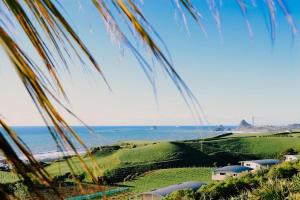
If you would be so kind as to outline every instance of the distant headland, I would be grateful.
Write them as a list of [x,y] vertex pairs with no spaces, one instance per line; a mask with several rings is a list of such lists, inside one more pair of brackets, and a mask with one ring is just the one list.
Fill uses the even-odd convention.
[[256,126],[248,122],[244,119],[242,119],[238,126],[234,129],[232,130],[235,132],[290,132],[293,130],[300,130],[300,124],[292,124],[276,126],[277,125],[264,125]]

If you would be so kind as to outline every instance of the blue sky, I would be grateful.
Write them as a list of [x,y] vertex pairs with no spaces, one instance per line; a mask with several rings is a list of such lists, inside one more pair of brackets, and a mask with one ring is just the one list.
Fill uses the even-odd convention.
[[[196,23],[189,18],[189,23],[190,34],[187,33],[181,20],[174,19],[174,10],[168,0],[154,1],[146,0],[142,6],[145,14],[164,40],[172,56],[175,67],[199,100],[210,124],[237,124],[242,118],[249,119],[254,115],[258,124],[277,124],[300,123],[300,90],[299,67],[300,55],[299,36],[293,37],[283,14],[278,9],[276,39],[272,45],[264,16],[259,8],[249,8],[249,17],[254,34],[253,38],[249,38],[244,19],[235,1],[224,1],[220,11],[222,23],[222,40],[220,37],[214,21],[204,1],[195,1],[197,7],[203,15],[203,22],[208,34],[206,38]],[[171,81],[162,73],[158,70],[157,82],[159,103],[156,104],[151,86],[137,62],[127,49],[124,56],[120,56],[120,51],[111,43],[110,38],[98,14],[91,4],[86,1],[65,1],[63,5],[72,23],[81,37],[94,54],[110,84],[113,91],[109,92],[101,78],[96,75],[87,73],[79,66],[74,67],[71,77],[65,71],[61,73],[66,90],[71,101],[70,108],[87,123],[93,125],[179,125],[194,124],[195,122],[181,97]],[[0,89],[1,93],[0,106],[1,113],[11,125],[40,125],[42,122],[29,97],[16,76],[3,52],[0,50],[1,58],[0,77]],[[291,0],[287,1],[298,28],[300,26],[300,2],[296,0]],[[76,120],[66,115],[67,120],[72,124],[79,124]]]

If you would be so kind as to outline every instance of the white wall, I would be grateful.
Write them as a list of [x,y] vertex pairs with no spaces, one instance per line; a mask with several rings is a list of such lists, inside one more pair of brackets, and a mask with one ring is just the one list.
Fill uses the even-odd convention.
[[[229,177],[234,177],[240,175],[236,173],[228,173],[230,172],[223,174],[225,175],[222,175],[218,172],[212,175],[212,180],[217,180],[218,181],[223,180]],[[222,171],[221,173],[223,173]]]
[[285,158],[286,161],[292,161],[300,159],[296,156],[292,155],[287,155],[285,156],[286,160]]
[[249,167],[255,170],[261,168],[261,165],[258,164],[250,161],[246,161],[244,162],[245,161],[241,162],[241,165],[244,166]]

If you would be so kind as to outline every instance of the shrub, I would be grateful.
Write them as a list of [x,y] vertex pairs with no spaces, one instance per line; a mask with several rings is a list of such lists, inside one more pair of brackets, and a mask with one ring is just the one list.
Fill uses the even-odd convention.
[[255,171],[256,176],[261,177],[265,177],[269,170],[270,169],[262,168]]
[[53,181],[55,184],[65,182],[66,179],[72,177],[73,175],[69,172],[66,173],[62,175],[58,175],[53,177]]
[[288,200],[299,200],[300,198],[300,193],[293,193],[288,196]]
[[28,193],[28,188],[23,184],[20,182],[19,182],[15,184],[13,188],[13,194],[15,198],[16,196],[16,199],[24,200],[29,199],[31,198],[29,192]]
[[298,170],[295,163],[290,162],[286,162],[276,166],[272,167],[269,172],[268,175],[269,178],[292,178],[296,173],[297,175]]
[[[118,145],[113,145],[111,146],[107,146],[95,147],[91,149],[91,153],[94,155],[104,155],[109,154],[120,149],[122,147]],[[86,154],[85,156],[87,157],[88,155]]]
[[290,185],[290,184],[288,181],[284,180],[280,180],[274,179],[276,180],[270,180],[262,184],[261,183],[261,187],[253,191],[250,199],[255,199],[274,200],[278,200],[287,199],[290,195],[289,189]]
[[264,177],[262,177],[255,173],[254,174],[248,173],[243,176],[234,178],[229,178],[223,181],[218,182],[214,182],[208,185],[201,187],[198,191],[200,194],[200,199],[204,200],[209,199],[224,199],[224,197],[233,197],[239,195],[241,192],[249,190],[253,188],[256,188]]
[[201,195],[201,199],[220,199],[225,196],[231,196],[236,195],[239,193],[240,189],[245,188],[245,183],[242,181],[238,179],[234,180],[232,179],[228,179],[228,180],[205,186],[199,190],[199,191]]
[[293,192],[300,192],[300,175],[298,174],[292,178],[291,181],[291,186],[290,190]]
[[286,150],[285,153],[290,155],[294,155],[298,154],[298,151],[292,148],[290,148]]
[[289,148],[281,152],[278,156],[278,158],[283,160],[285,155],[294,155],[298,154],[298,151],[296,149],[292,148]]
[[189,189],[187,190],[179,190],[174,192],[170,194],[166,197],[165,196],[164,200],[193,200],[197,199],[197,195],[193,190]]
[[237,196],[231,197],[228,199],[233,200],[249,200],[250,198],[250,194],[251,196],[250,192],[246,191],[247,192],[243,192]]
[[234,178],[230,178],[223,181],[218,182],[214,182],[208,185],[201,187],[198,191],[201,200],[219,199],[242,200],[250,199],[255,200],[278,200],[285,199],[296,200],[300,199],[300,174],[297,173],[300,169],[300,161],[296,162],[285,162],[281,164],[274,166],[270,169],[266,169],[258,170],[253,173],[248,173],[243,176]]

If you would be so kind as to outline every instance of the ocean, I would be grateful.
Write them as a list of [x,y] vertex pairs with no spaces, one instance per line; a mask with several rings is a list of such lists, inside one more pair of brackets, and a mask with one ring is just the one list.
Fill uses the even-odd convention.
[[[175,141],[195,139],[219,135],[223,133],[223,132],[213,130],[218,126],[202,126],[198,127],[194,126],[97,126],[91,127],[93,132],[82,126],[75,126],[74,129],[82,139],[88,147],[94,147],[113,144],[118,142],[139,140],[162,141]],[[63,154],[59,152],[55,143],[48,131],[47,127],[32,126],[32,127],[27,126],[25,127],[18,126],[13,128],[19,136],[36,156],[40,160],[59,157]],[[73,139],[74,142],[79,151],[83,151],[78,143]],[[232,126],[225,126],[226,129],[235,128]],[[1,132],[4,133],[2,129]]]

